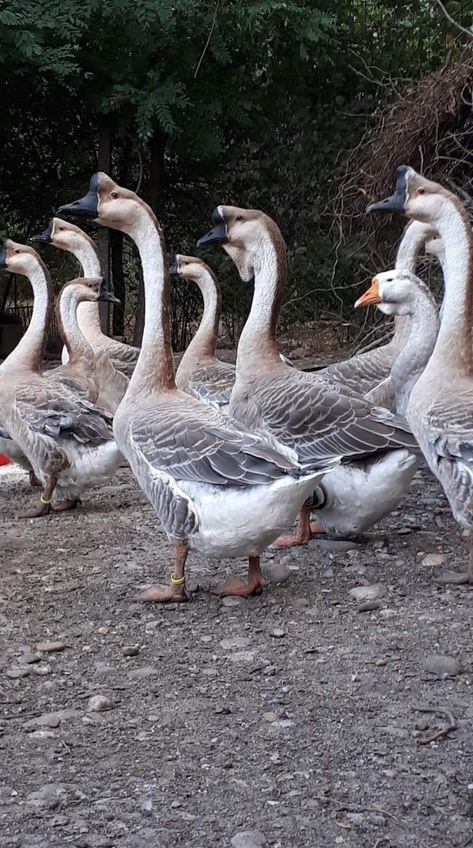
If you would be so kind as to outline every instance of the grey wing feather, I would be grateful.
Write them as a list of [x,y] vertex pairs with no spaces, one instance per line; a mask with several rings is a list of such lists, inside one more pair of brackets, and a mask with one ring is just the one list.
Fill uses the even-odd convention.
[[195,370],[188,378],[186,382],[186,390],[194,396],[218,407],[229,403],[235,379],[235,369],[231,366],[224,363],[215,363],[214,365],[206,366]]
[[188,407],[185,419],[180,418],[172,407],[162,405],[162,410],[158,407],[149,413],[142,413],[133,420],[131,427],[131,436],[135,446],[141,452],[148,463],[178,481],[183,480],[222,486],[244,486],[270,483],[290,472],[296,476],[300,473],[300,467],[258,436],[248,432],[221,417],[203,417],[201,410],[195,411]]
[[57,439],[60,436],[68,437],[82,444],[97,446],[113,439],[111,416],[101,410],[83,398],[65,390],[59,393],[53,386],[45,385],[35,391],[33,400],[29,388],[18,390],[15,395],[15,402],[19,413],[32,431]]
[[[315,462],[337,456],[350,460],[391,449],[402,447],[417,448],[416,443],[405,420],[401,417],[381,408],[375,407],[359,396],[346,395],[330,390],[324,383],[299,372],[296,378],[289,381],[285,378],[268,380],[266,384],[260,385],[254,397],[241,398],[230,405],[230,413],[250,427],[250,417],[252,424],[270,432],[281,442],[295,450],[301,463],[310,466]],[[248,419],[244,412],[248,404]]]

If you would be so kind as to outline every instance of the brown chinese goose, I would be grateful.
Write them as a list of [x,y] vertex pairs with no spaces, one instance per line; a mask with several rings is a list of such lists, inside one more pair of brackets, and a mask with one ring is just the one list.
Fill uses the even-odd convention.
[[259,562],[260,554],[276,537],[283,527],[290,526],[297,512],[318,481],[338,460],[332,455],[306,468],[297,461],[292,451],[283,449],[227,418],[216,409],[176,388],[170,337],[168,277],[161,227],[151,209],[133,192],[117,185],[106,174],[98,173],[91,178],[88,194],[84,198],[61,208],[59,214],[85,215],[128,234],[136,243],[142,261],[145,290],[145,325],[141,352],[127,392],[114,418],[114,432],[119,446],[126,457],[141,487],[152,504],[172,544],[175,565],[170,585],[153,587],[143,599],[161,602],[186,600],[188,596],[185,586],[185,564],[189,547],[212,557],[249,557],[248,579],[244,584],[233,578],[218,591],[222,594],[248,595],[260,592],[263,584]]
[[[393,195],[368,207],[371,212],[395,212],[431,224],[441,237],[445,253],[443,265],[445,292],[441,322],[436,344],[427,366],[412,390],[407,409],[407,418],[431,469],[441,483],[457,522],[464,528],[473,530],[473,236],[468,216],[460,200],[444,187],[421,176],[410,166],[402,166],[397,169],[396,189]],[[473,550],[472,546],[468,569],[462,574],[448,573],[442,577],[443,582],[473,582]]]
[[[408,485],[416,465],[415,442],[404,420],[386,410],[375,407],[361,396],[343,394],[343,387],[335,381],[331,384],[317,375],[288,368],[279,358],[276,337],[276,328],[286,271],[286,254],[284,241],[277,225],[264,212],[221,205],[213,212],[213,229],[198,242],[198,246],[221,244],[234,261],[243,280],[248,281],[254,277],[254,295],[251,310],[239,342],[236,367],[236,380],[230,403],[229,414],[248,427],[263,433],[295,451],[300,462],[306,465],[340,455],[347,464],[336,469],[319,488],[316,499],[319,522],[325,530],[336,535],[356,535],[395,507]],[[306,544],[310,538],[309,515],[311,510],[307,507],[301,512],[297,535],[278,540],[279,545]]]

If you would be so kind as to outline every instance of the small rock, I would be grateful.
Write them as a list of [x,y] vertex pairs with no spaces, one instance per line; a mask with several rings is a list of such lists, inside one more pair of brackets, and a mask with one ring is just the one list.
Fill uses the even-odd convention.
[[41,808],[53,809],[58,806],[60,801],[65,795],[65,788],[63,784],[58,784],[53,783],[49,784],[45,784],[36,791],[30,793],[27,797],[27,802]]
[[245,603],[245,599],[241,597],[237,596],[227,596],[222,599],[221,604],[226,607],[239,607]]
[[231,844],[232,848],[264,848],[266,841],[264,834],[259,831],[253,830],[248,831],[237,832],[231,839]]
[[12,679],[19,679],[27,676],[31,673],[31,669],[25,666],[26,667],[16,667],[6,670],[6,676]]
[[146,799],[142,802],[141,809],[144,815],[150,816],[152,814],[153,808],[153,804],[152,799]]
[[320,548],[324,550],[338,552],[345,552],[358,549],[360,547],[357,542],[348,540],[326,539],[318,539],[315,544]]
[[37,643],[36,650],[41,652],[48,653],[62,652],[67,646],[65,642],[61,641],[53,641],[45,640],[45,641]]
[[269,634],[271,637],[278,638],[282,638],[286,635],[286,631],[283,629],[279,627],[274,627],[276,628],[271,629]]
[[458,659],[452,657],[440,655],[431,655],[424,660],[423,666],[426,671],[439,676],[447,675],[448,676],[455,676],[460,674],[462,670],[462,666]]
[[80,711],[73,709],[66,709],[44,714],[30,719],[23,724],[23,729],[28,730],[34,730],[35,728],[42,727],[56,728],[63,722],[68,719],[77,717],[81,715]]
[[263,719],[268,722],[273,722],[278,720],[279,716],[274,712],[271,711],[263,713]]
[[349,822],[355,826],[359,826],[363,824],[365,820],[364,814],[359,812],[346,812],[346,818]]
[[42,659],[42,653],[28,651],[21,657],[21,661],[26,664],[34,664],[40,662]]
[[271,583],[277,584],[281,584],[288,581],[291,576],[291,571],[285,563],[279,562],[275,562],[269,567],[264,570],[265,577],[270,580]]
[[220,645],[224,650],[228,650],[236,648],[243,648],[249,645],[252,640],[248,637],[241,637],[237,636],[224,639],[220,641]]
[[416,721],[415,725],[415,729],[419,731],[424,731],[428,729],[429,725],[429,724],[428,720],[424,718],[421,718]]
[[154,666],[144,666],[143,667],[131,670],[128,674],[128,678],[133,679],[143,679],[155,676],[157,672]]
[[233,662],[252,662],[255,658],[255,651],[240,651],[229,655],[229,659]]
[[380,601],[376,600],[369,600],[362,603],[358,606],[358,612],[361,613],[369,611],[374,611],[379,610],[381,606]]
[[112,700],[108,697],[103,695],[94,695],[89,699],[87,707],[87,712],[102,712],[114,709],[114,704]]
[[52,670],[50,663],[40,663],[34,665],[32,669],[33,672],[38,675],[43,676],[50,674]]
[[123,646],[122,651],[122,655],[126,657],[132,657],[137,656],[140,652],[140,646],[137,644],[133,645],[127,645]]
[[402,527],[397,530],[397,535],[403,536],[404,535],[408,535],[412,533],[412,528],[408,527]]
[[421,561],[422,567],[434,567],[441,566],[445,561],[445,556],[441,554],[431,553],[426,555],[425,555]]
[[352,588],[349,593],[356,601],[368,601],[383,597],[387,594],[387,589],[385,585],[381,583],[378,583],[365,586],[360,586]]

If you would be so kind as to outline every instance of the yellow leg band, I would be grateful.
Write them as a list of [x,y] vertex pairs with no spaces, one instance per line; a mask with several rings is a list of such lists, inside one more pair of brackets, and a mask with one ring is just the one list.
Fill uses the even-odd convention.
[[185,576],[184,576],[180,578],[176,577],[172,572],[171,577],[171,583],[176,586],[180,586],[184,584],[185,582]]
[[40,498],[40,502],[44,505],[50,505],[52,502],[52,498],[50,499],[46,499],[41,496]]

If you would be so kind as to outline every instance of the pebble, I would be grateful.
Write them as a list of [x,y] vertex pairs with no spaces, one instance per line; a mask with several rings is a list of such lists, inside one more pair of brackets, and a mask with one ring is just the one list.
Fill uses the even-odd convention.
[[276,628],[271,629],[269,634],[271,637],[278,638],[282,638],[286,635],[286,631],[283,629],[278,627],[274,627]]
[[114,709],[114,703],[108,696],[100,695],[94,695],[89,699],[87,707],[87,712],[102,712]]
[[61,641],[52,641],[46,640],[36,644],[36,650],[41,652],[50,653],[60,652],[64,650],[67,646],[65,642]]
[[364,586],[358,586],[349,590],[349,594],[357,601],[368,601],[383,597],[387,594],[387,589],[385,585],[381,583],[377,583]]
[[291,576],[291,571],[285,563],[281,562],[275,562],[265,569],[264,570],[264,576],[272,582],[270,583],[279,584],[287,582]]
[[424,731],[428,729],[429,725],[429,724],[428,720],[424,718],[419,718],[415,723],[415,729],[419,731]]
[[41,663],[33,665],[32,672],[38,675],[43,676],[50,674],[52,670],[50,663]]
[[155,676],[157,672],[154,666],[144,666],[143,667],[131,670],[128,674],[128,678],[133,679],[143,679]]
[[53,809],[58,806],[60,800],[65,794],[65,788],[63,784],[50,783],[44,785],[37,790],[30,793],[27,797],[27,803],[33,804],[34,806],[47,808],[48,809]]
[[315,544],[323,550],[338,552],[345,552],[361,548],[356,541],[329,539],[318,539]]
[[42,659],[42,654],[39,652],[34,652],[28,651],[21,657],[21,661],[26,664],[34,664],[40,662]]
[[441,554],[431,553],[424,556],[421,561],[422,566],[427,567],[434,567],[441,566],[445,561],[445,556]]
[[425,670],[431,673],[441,676],[445,675],[450,676],[455,676],[460,674],[462,670],[461,664],[457,658],[441,655],[432,655],[425,658],[423,665]]
[[272,722],[277,721],[279,717],[277,713],[271,711],[263,713],[263,719],[268,722]]
[[6,671],[6,676],[12,679],[19,679],[28,676],[31,672],[30,668],[26,667],[14,667]]
[[132,657],[137,656],[140,652],[140,646],[137,644],[133,645],[127,645],[123,646],[122,651],[122,655],[126,657]]
[[243,637],[235,636],[237,637],[232,637],[221,640],[219,644],[224,650],[228,650],[236,648],[243,648],[249,645],[252,640],[248,637]]
[[146,799],[142,802],[141,809],[144,815],[150,816],[152,814],[153,808],[153,804],[152,799]]
[[251,662],[255,659],[255,655],[256,655],[255,651],[240,651],[230,655],[229,659],[230,658],[232,662]]
[[44,714],[26,721],[23,725],[23,729],[27,730],[42,727],[46,727],[55,728],[68,719],[78,717],[82,714],[78,710],[72,709],[64,709],[49,713]]
[[231,842],[232,848],[264,848],[266,841],[264,834],[262,832],[254,830],[251,830],[238,832],[232,837]]
[[381,606],[380,601],[376,600],[369,600],[362,603],[358,606],[358,612],[361,613],[369,611],[374,611],[379,610]]
[[241,597],[237,596],[227,596],[222,599],[221,604],[226,607],[237,607],[241,606],[245,603],[245,599]]

